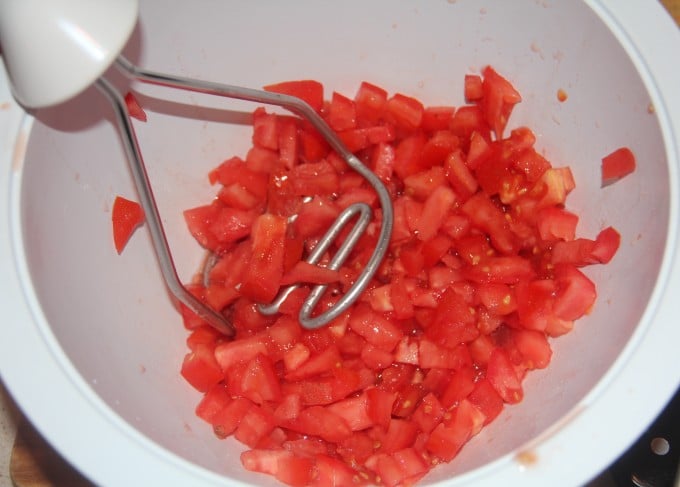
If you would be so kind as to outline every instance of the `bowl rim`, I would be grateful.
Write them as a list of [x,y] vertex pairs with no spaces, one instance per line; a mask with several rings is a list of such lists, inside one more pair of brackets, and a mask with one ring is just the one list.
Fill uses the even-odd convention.
[[[680,361],[674,360],[677,342],[672,337],[680,338],[675,322],[680,318],[680,304],[672,292],[680,290],[680,259],[678,255],[680,134],[680,72],[667,60],[680,45],[680,30],[659,2],[604,0],[584,0],[610,29],[630,56],[649,92],[660,123],[669,165],[670,203],[669,228],[662,270],[648,307],[633,336],[608,372],[569,414],[523,447],[479,468],[455,478],[452,484],[486,486],[514,484],[541,486],[558,477],[564,485],[577,485],[588,481],[625,451],[662,410],[680,385]],[[0,261],[7,265],[0,281],[0,300],[5,316],[0,343],[0,378],[27,417],[56,449],[78,469],[95,482],[105,484],[217,485],[226,483],[225,477],[198,466],[159,446],[117,415],[95,392],[75,368],[59,345],[48,324],[31,287],[20,231],[19,201],[23,161],[33,119],[15,103],[7,83],[4,65],[0,65],[0,132],[3,142],[0,146],[0,187],[5,194],[0,203]],[[66,410],[80,423],[76,434],[70,423],[55,415]],[[642,371],[664,370],[652,383]],[[617,428],[611,429],[603,419],[615,413]],[[105,452],[116,451],[117,462],[110,462]],[[231,479],[230,485],[249,485]],[[571,462],[564,459],[578,459],[578,468]],[[40,401],[38,397],[50,397],[51,401]],[[104,445],[106,451],[98,450],[95,445]],[[586,436],[593,440],[584,444]]]

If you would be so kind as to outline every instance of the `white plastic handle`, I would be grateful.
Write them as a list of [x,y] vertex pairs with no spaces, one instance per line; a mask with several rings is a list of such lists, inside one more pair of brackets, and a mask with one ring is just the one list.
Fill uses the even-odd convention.
[[26,108],[39,108],[58,104],[71,98],[83,91],[105,72],[125,46],[137,21],[138,11],[138,0],[1,0],[0,5],[0,45],[14,95],[18,102]]

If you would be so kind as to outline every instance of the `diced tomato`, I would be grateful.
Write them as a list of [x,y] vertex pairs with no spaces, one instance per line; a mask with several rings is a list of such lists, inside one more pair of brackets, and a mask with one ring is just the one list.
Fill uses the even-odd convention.
[[357,119],[365,125],[374,125],[383,115],[388,96],[387,92],[383,89],[373,84],[364,81],[360,85],[354,99],[356,104]]
[[281,279],[281,284],[284,285],[298,283],[326,284],[340,280],[339,279],[339,275],[337,271],[324,267],[302,261],[298,261]]
[[241,283],[240,292],[245,296],[256,301],[266,303],[271,301],[277,294],[283,274],[284,249],[287,221],[283,218],[268,214],[262,214],[253,224],[251,236],[252,246],[252,252],[244,278]]
[[300,487],[307,486],[314,477],[316,472],[315,466],[316,463],[313,459],[300,457],[296,455],[283,456],[277,460],[277,471],[274,475],[276,479],[285,484],[295,487]]
[[445,425],[444,423],[440,423],[431,433],[426,443],[427,451],[444,462],[449,462],[454,458],[462,447],[471,437],[472,429],[470,425],[462,424]]
[[[307,463],[301,464],[297,463],[300,458],[293,455],[289,450],[279,449],[274,450],[270,449],[254,449],[245,451],[242,453],[240,458],[243,465],[247,470],[266,474],[274,476],[283,481],[289,485],[306,485],[309,480],[309,476],[313,464],[310,460],[306,459]],[[289,470],[292,465],[296,467],[294,472],[298,474],[295,478],[291,478]],[[280,476],[286,475],[287,482],[278,476]]]
[[112,220],[114,244],[119,255],[137,227],[144,223],[145,217],[144,213],[141,207],[137,202],[129,200],[118,195],[114,201],[112,211]]
[[275,425],[272,415],[264,409],[256,405],[252,405],[241,418],[234,432],[234,437],[239,441],[252,448],[257,447],[261,440],[263,439],[274,429]]
[[486,121],[493,129],[497,139],[501,139],[514,105],[521,101],[521,96],[517,91],[506,79],[500,76],[492,67],[488,66],[483,70],[482,93],[482,104],[484,108],[484,113]]
[[635,171],[636,167],[636,160],[634,155],[630,149],[626,147],[622,147],[602,158],[601,173],[602,187],[610,185]]
[[607,227],[600,232],[597,236],[591,254],[599,263],[605,264],[611,261],[620,246],[621,235],[612,227]]
[[342,487],[352,485],[356,474],[345,462],[327,455],[321,455],[316,458],[316,476],[313,480],[312,486],[325,487]]
[[520,379],[517,376],[513,365],[504,350],[497,348],[492,352],[487,366],[486,377],[504,401],[512,404],[520,402],[523,397],[523,392]]
[[436,166],[441,167],[444,161],[449,155],[453,151],[459,147],[460,143],[460,138],[448,130],[441,130],[436,132],[428,139],[423,148],[421,155],[421,162],[424,167],[431,167]]
[[471,308],[465,300],[453,290],[449,288],[445,292],[440,300],[434,320],[425,330],[425,334],[432,340],[448,348],[455,348],[461,343],[466,343],[476,338],[479,333],[475,324],[475,317]]
[[424,107],[421,102],[414,98],[401,94],[397,93],[387,100],[386,105],[386,116],[398,126],[407,130],[413,130],[419,127],[422,121],[424,111]]
[[518,351],[522,354],[524,364],[528,370],[536,368],[541,369],[547,367],[551,359],[552,353],[549,343],[545,334],[536,331],[517,328],[512,330],[512,335],[513,341]]
[[537,226],[539,234],[542,240],[549,242],[556,240],[572,241],[575,237],[577,224],[579,219],[577,215],[559,207],[550,206],[539,211],[537,215]]
[[357,121],[356,109],[353,100],[350,99],[339,93],[333,92],[327,118],[327,120],[330,126],[336,131],[341,131],[355,128]]
[[351,315],[349,323],[350,328],[365,339],[367,342],[379,347],[383,348],[387,351],[391,351],[401,339],[403,334],[396,325],[382,315],[373,311],[366,305],[359,304],[354,310]]
[[[577,235],[578,218],[565,204],[576,183],[569,167],[554,167],[536,146],[537,138],[531,128],[517,127],[504,136],[512,109],[522,98],[509,82],[489,67],[465,78],[466,105],[424,107],[419,100],[363,82],[352,99],[337,92],[324,104],[322,84],[310,81],[284,83],[267,88],[303,98],[328,122],[348,148],[383,181],[394,205],[394,225],[386,256],[359,300],[325,327],[307,331],[298,320],[300,310],[313,285],[326,285],[317,310],[330,309],[356,280],[376,247],[381,211],[375,190],[338,155],[307,120],[257,109],[253,115],[252,147],[244,157],[230,157],[208,173],[217,197],[210,203],[185,211],[187,226],[199,244],[215,254],[214,265],[186,287],[200,301],[225,314],[235,326],[235,337],[225,337],[184,306],[179,306],[189,335],[180,374],[204,395],[195,411],[222,438],[231,435],[251,449],[240,456],[244,467],[293,486],[413,485],[438,463],[453,459],[466,442],[500,414],[506,404],[515,404],[524,397],[523,381],[530,371],[548,366],[552,356],[551,339],[568,332],[593,307],[598,293],[583,266],[609,263],[621,244],[621,234],[607,226],[593,240]],[[338,271],[327,267],[351,229],[345,227],[315,265],[305,261],[341,211],[359,201],[374,207],[374,218]],[[269,303],[284,287],[297,284],[273,317],[260,313],[259,303]]]
[[371,388],[366,391],[367,401],[367,412],[374,424],[387,428],[391,419],[393,408],[397,393],[380,388]]
[[214,356],[213,347],[205,344],[198,344],[194,349],[186,355],[181,368],[181,375],[193,386],[198,390],[202,392],[206,391],[223,379],[223,373]]
[[124,98],[129,116],[143,122],[147,122],[147,116],[145,112],[132,92],[127,92]]
[[224,207],[219,209],[213,220],[209,225],[207,229],[216,239],[219,244],[224,245],[228,245],[238,241],[247,236],[251,233],[251,229],[257,216],[256,212],[240,210],[232,207]]
[[419,200],[425,201],[433,191],[444,184],[446,180],[446,176],[442,167],[438,166],[410,175],[404,179],[404,192],[409,195]]
[[426,107],[424,110],[421,124],[421,128],[426,131],[431,132],[448,129],[452,118],[455,112],[455,108],[450,106],[436,106],[432,107]]
[[503,399],[496,391],[492,384],[486,379],[482,379],[476,383],[476,384],[468,396],[468,400],[482,412],[485,416],[485,424],[487,424],[497,417],[503,409]]
[[281,393],[279,381],[270,359],[265,354],[258,354],[249,362],[244,371],[240,386],[240,393],[245,397],[258,404],[273,401],[277,401],[281,398]]
[[440,398],[441,403],[445,408],[449,408],[465,398],[468,397],[475,387],[475,374],[472,367],[463,367],[450,375],[450,380],[444,389]]
[[454,204],[456,200],[455,193],[449,188],[443,185],[436,188],[427,199],[424,204],[421,216],[416,226],[417,237],[422,241],[426,241],[432,239],[443,225],[447,214]]
[[286,81],[268,85],[263,88],[267,91],[298,97],[303,100],[318,112],[322,109],[324,100],[323,85],[317,81],[313,80],[301,80],[297,81]]
[[431,341],[426,339],[421,339],[419,346],[419,364],[422,369],[438,368],[447,369],[452,369],[457,370],[465,366],[471,365],[471,359],[467,347],[461,344],[453,348],[442,347]]
[[479,106],[471,105],[467,105],[458,108],[450,122],[449,127],[452,132],[467,141],[471,141],[471,135],[476,132],[482,134],[488,134],[490,129],[485,120],[484,114]]
[[415,412],[413,414],[412,418],[422,432],[429,433],[441,422],[446,412],[446,410],[440,402],[436,395],[432,393],[429,393],[424,396]]
[[273,113],[267,113],[263,106],[255,110],[253,114],[253,134],[252,139],[254,144],[263,148],[273,150],[279,149],[278,126],[279,117]]
[[224,384],[218,383],[208,389],[197,406],[195,411],[197,416],[212,425],[219,412],[227,406],[232,400]]
[[393,165],[393,169],[397,176],[403,180],[410,175],[415,174],[426,168],[422,162],[420,157],[427,141],[424,135],[420,132],[416,132],[398,142],[395,149],[395,156]]
[[491,242],[496,249],[502,253],[507,255],[511,255],[517,253],[517,246],[514,235],[504,214],[487,196],[481,193],[477,193],[466,201],[462,206],[462,210],[470,219],[471,223],[488,234]]
[[450,153],[446,160],[446,169],[448,179],[452,187],[460,197],[464,200],[475,194],[479,186],[478,181],[470,170],[468,166],[463,159],[462,151],[456,150]]
[[322,406],[311,406],[302,410],[296,419],[289,423],[288,427],[293,430],[307,435],[316,436],[331,442],[338,442],[352,435],[352,431],[350,427],[343,418],[329,409]]
[[553,311],[558,318],[569,321],[578,319],[588,312],[594,304],[596,297],[596,291],[594,283],[584,274],[573,266],[563,264],[555,267],[555,279],[557,283],[557,289]]
[[478,75],[465,75],[464,80],[464,94],[466,101],[476,101],[480,100],[483,96],[483,87],[482,89],[483,82],[482,78]]

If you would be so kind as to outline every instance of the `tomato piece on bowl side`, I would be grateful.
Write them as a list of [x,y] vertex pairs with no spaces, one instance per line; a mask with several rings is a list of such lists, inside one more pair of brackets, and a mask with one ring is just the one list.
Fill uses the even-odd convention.
[[132,92],[127,92],[124,98],[129,116],[143,122],[147,122],[147,116],[145,112]]
[[621,147],[602,158],[601,169],[601,184],[603,188],[616,182],[635,171],[636,167],[636,159],[632,151],[626,147]]
[[114,200],[112,211],[112,220],[114,244],[118,254],[122,253],[125,246],[137,227],[141,225],[145,219],[144,213],[141,207],[137,202],[118,196]]

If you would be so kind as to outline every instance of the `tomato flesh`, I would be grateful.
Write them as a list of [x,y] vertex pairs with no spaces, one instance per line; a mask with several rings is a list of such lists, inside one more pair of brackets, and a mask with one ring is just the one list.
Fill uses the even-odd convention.
[[[233,340],[223,337],[187,310],[182,309],[189,349],[180,371],[187,381],[204,395],[195,412],[222,438],[231,435],[250,448],[240,456],[244,467],[293,486],[413,485],[438,463],[451,461],[469,440],[508,406],[523,400],[523,380],[529,371],[548,367],[552,356],[550,339],[568,332],[596,303],[597,291],[582,267],[608,263],[616,254],[622,237],[610,226],[591,239],[577,235],[578,216],[566,208],[567,197],[576,185],[569,167],[555,167],[535,149],[536,135],[526,126],[507,130],[512,108],[522,100],[518,91],[490,66],[479,75],[465,76],[464,106],[426,106],[407,94],[391,94],[376,85],[363,81],[353,98],[334,92],[330,101],[323,102],[323,85],[310,79],[269,85],[267,90],[299,96],[312,106],[385,184],[394,202],[394,229],[386,258],[365,292],[352,307],[324,328],[305,331],[296,318],[311,285],[328,285],[320,307],[329,307],[352,285],[375,247],[380,211],[374,190],[339,157],[307,122],[257,109],[253,116],[253,145],[244,158],[234,157],[219,164],[208,176],[218,195],[212,202],[184,212],[188,228],[199,244],[219,257],[204,283],[190,285],[195,296],[231,317],[237,334]],[[359,200],[373,207],[377,216],[341,268],[332,271],[325,266],[339,245],[335,242],[317,265],[303,259],[343,209]],[[274,317],[259,314],[258,303],[268,303],[288,284],[299,284]]]
[[139,226],[143,223],[145,218],[144,213],[141,207],[137,202],[118,196],[114,200],[112,211],[112,221],[114,244],[117,252],[120,254],[135,230]]
[[622,147],[605,156],[602,160],[601,171],[602,187],[610,185],[635,171],[636,167],[636,160],[634,155],[630,149],[626,147]]

